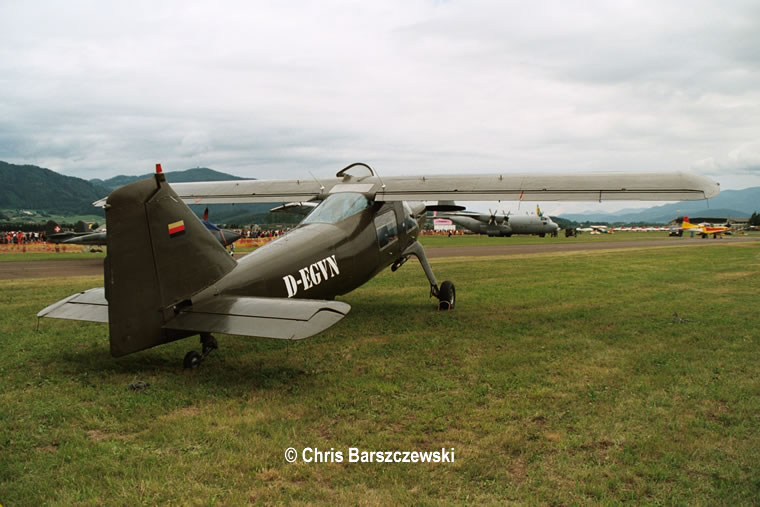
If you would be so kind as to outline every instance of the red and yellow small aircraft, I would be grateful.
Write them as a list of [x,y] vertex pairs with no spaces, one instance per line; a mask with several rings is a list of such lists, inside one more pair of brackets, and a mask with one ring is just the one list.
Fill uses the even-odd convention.
[[700,234],[702,238],[707,238],[711,233],[714,239],[720,237],[732,228],[728,226],[715,226],[707,224],[690,224],[688,216],[685,216],[681,225],[682,230],[687,231],[692,231]]

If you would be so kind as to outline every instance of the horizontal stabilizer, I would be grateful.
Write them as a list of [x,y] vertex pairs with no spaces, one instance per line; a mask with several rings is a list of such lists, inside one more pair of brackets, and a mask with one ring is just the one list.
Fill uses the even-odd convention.
[[316,334],[334,325],[350,311],[350,305],[336,301],[297,299],[217,296],[209,300],[200,302],[184,310],[164,325],[165,329],[199,332],[214,332],[239,335],[293,340],[306,338]]
[[90,289],[86,291],[72,295],[49,306],[40,311],[37,315],[38,319],[43,317],[75,320],[79,320],[104,323],[108,323],[108,303],[105,298],[104,287]]

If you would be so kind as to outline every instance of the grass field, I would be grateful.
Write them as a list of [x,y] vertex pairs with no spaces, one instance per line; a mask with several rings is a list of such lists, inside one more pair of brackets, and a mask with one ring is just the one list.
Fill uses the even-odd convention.
[[[463,246],[510,245],[529,244],[559,244],[588,242],[597,243],[648,240],[661,240],[675,245],[680,241],[690,241],[690,237],[669,237],[666,232],[616,232],[612,234],[593,235],[585,233],[573,238],[566,238],[561,234],[555,238],[548,237],[542,238],[535,236],[490,237],[483,235],[468,234],[449,237],[442,235],[422,236],[420,242],[427,248]],[[760,233],[753,231],[744,235],[758,237]],[[703,241],[715,241],[710,238]]]
[[[220,348],[196,371],[182,371],[183,353],[199,345],[190,339],[118,359],[110,358],[105,325],[44,320],[36,333],[34,316],[39,309],[73,292],[102,284],[101,277],[0,282],[0,326],[5,351],[0,360],[0,504],[141,504],[342,503],[361,504],[504,503],[580,503],[755,504],[760,502],[760,315],[759,311],[760,243],[726,244],[722,246],[546,255],[536,258],[435,259],[436,276],[457,283],[458,301],[455,312],[436,313],[421,268],[411,261],[395,274],[388,271],[342,299],[353,306],[345,320],[318,336],[298,343],[219,336]],[[348,448],[366,451],[431,451],[455,448],[455,462],[432,464],[348,463]],[[344,463],[287,463],[283,455],[288,447],[341,451]]]
[[67,252],[32,252],[20,253],[20,252],[0,254],[0,262],[18,262],[44,260],[69,260],[84,259],[105,258],[105,252],[73,251]]

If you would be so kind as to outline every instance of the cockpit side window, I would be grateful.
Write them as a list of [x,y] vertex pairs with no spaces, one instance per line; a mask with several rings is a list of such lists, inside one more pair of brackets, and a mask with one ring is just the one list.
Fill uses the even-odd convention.
[[414,220],[411,208],[409,206],[405,201],[403,204],[404,219],[403,224],[403,230],[408,233],[418,227],[418,223]]
[[398,230],[396,216],[395,212],[392,209],[375,218],[375,224],[377,232],[378,244],[381,249],[389,245],[398,239]]
[[363,194],[350,192],[332,194],[314,209],[302,222],[302,224],[313,223],[324,223],[335,224],[369,207],[371,203]]

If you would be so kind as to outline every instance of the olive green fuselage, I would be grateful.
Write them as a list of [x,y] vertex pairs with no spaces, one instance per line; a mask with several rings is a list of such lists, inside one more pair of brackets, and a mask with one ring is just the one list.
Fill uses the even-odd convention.
[[[424,220],[424,214],[412,221],[402,202],[392,203],[373,203],[367,208],[337,223],[307,223],[300,225],[280,238],[261,247],[242,258],[234,269],[210,287],[191,299],[196,301],[217,294],[253,297],[290,297],[316,299],[330,299],[349,292],[365,283],[378,273],[398,260],[407,247],[415,242],[421,226],[416,219]],[[379,239],[377,217],[389,217],[394,219],[397,230],[396,240]]]

